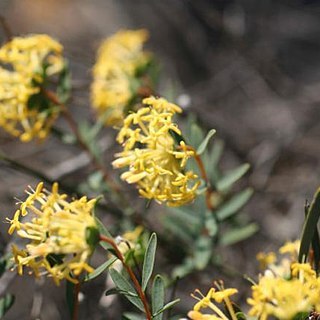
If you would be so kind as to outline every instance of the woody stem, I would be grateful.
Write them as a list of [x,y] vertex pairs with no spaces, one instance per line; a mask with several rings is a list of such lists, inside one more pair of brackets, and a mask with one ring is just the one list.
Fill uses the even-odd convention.
[[119,192],[120,190],[119,186],[115,182],[111,180],[108,173],[106,169],[92,152],[87,144],[84,140],[79,131],[77,124],[71,114],[67,108],[63,103],[59,101],[58,97],[51,91],[44,89],[43,90],[44,93],[49,100],[60,107],[62,111],[62,113],[70,127],[70,128],[75,136],[80,147],[87,153],[90,158],[92,163],[97,170],[101,172],[105,181],[115,192]]
[[150,309],[146,296],[140,284],[131,268],[125,261],[124,257],[118,248],[117,244],[115,243],[113,239],[102,235],[100,235],[100,240],[107,243],[111,245],[114,250],[117,257],[121,262],[123,266],[126,270],[130,278],[131,279],[136,290],[144,307],[147,320],[151,320],[152,319],[152,315]]

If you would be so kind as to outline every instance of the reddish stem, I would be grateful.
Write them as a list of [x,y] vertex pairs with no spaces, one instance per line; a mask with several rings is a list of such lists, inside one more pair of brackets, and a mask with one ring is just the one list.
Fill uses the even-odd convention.
[[151,320],[152,319],[152,315],[150,311],[149,305],[146,297],[137,278],[131,268],[125,261],[124,257],[118,248],[117,244],[115,243],[113,239],[102,235],[100,235],[100,240],[107,243],[111,245],[115,251],[117,257],[121,262],[126,270],[129,276],[132,281],[137,292],[143,304],[145,311],[147,319],[147,320]]
[[81,148],[87,153],[90,158],[92,163],[97,170],[101,172],[105,181],[115,192],[119,192],[120,190],[119,186],[115,182],[111,180],[107,171],[105,168],[97,159],[92,153],[86,142],[83,139],[78,129],[77,123],[76,123],[68,109],[64,104],[60,102],[56,95],[51,91],[44,89],[43,90],[44,93],[49,100],[60,107],[64,116],[77,140]]
[[72,320],[78,320],[79,310],[79,301],[80,285],[81,287],[80,282],[79,282],[75,284],[74,289],[74,294],[73,298],[74,300],[73,309]]

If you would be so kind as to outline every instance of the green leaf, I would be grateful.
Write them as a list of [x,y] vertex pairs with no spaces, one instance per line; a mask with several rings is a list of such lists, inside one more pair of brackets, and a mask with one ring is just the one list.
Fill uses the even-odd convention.
[[201,127],[195,123],[192,123],[190,127],[190,135],[188,138],[189,142],[190,140],[190,145],[196,148],[199,146],[204,139],[204,133]]
[[215,140],[213,144],[211,152],[209,154],[208,160],[206,164],[206,170],[208,174],[212,181],[215,181],[217,177],[217,166],[220,160],[223,153],[224,145],[223,141],[221,140]]
[[153,233],[150,238],[147,247],[145,254],[143,263],[142,278],[142,289],[144,292],[146,288],[153,271],[155,258],[157,242],[157,238],[155,233]]
[[236,315],[237,319],[240,320],[246,320],[247,319],[245,314],[242,312],[237,312]]
[[167,303],[164,307],[157,312],[154,316],[156,316],[171,308],[179,302],[180,302],[180,299],[176,299],[172,301]]
[[127,299],[141,311],[144,312],[144,307],[142,302],[138,296],[137,292],[136,291],[129,281],[120,273],[116,270],[116,269],[112,268],[108,271],[115,285],[120,292],[119,293],[123,294]]
[[216,216],[219,221],[222,221],[228,218],[240,210],[248,201],[251,197],[253,193],[253,189],[252,188],[248,188],[235,195],[229,200],[220,207],[215,213]]
[[118,259],[115,257],[113,257],[106,261],[94,270],[94,271],[90,273],[86,276],[84,281],[88,281],[93,279],[97,277],[102,273],[116,261]]
[[123,314],[122,319],[125,320],[145,320],[145,316],[135,313],[129,312],[127,312]]
[[[152,293],[152,308],[153,320],[162,320],[162,313],[160,314],[157,313],[164,307],[165,290],[163,278],[159,275],[157,275],[154,280],[153,282]],[[159,314],[157,316],[154,314]]]
[[6,312],[10,309],[14,302],[15,298],[14,296],[10,294],[6,294],[5,296],[0,299],[0,318],[2,319]]
[[257,224],[253,223],[250,224],[244,227],[235,229],[225,233],[220,239],[220,241],[221,245],[228,246],[236,243],[246,239],[247,238],[251,236],[258,231],[259,228],[258,228]]
[[211,211],[207,210],[206,215],[205,222],[205,226],[207,230],[210,237],[214,237],[217,234],[218,230],[218,225],[216,220]]
[[244,164],[230,171],[217,182],[216,187],[218,190],[219,191],[225,191],[228,189],[237,181],[249,170],[250,166],[249,164]]
[[305,263],[309,254],[309,250],[312,239],[314,236],[317,225],[320,215],[320,187],[316,192],[313,199],[312,203],[311,203],[309,211],[305,220],[302,232],[301,241],[298,259],[300,263]]
[[59,81],[57,89],[57,95],[62,103],[66,103],[70,96],[71,90],[71,76],[69,66],[69,64],[67,60],[65,60],[64,67],[59,76]]
[[197,149],[196,153],[199,155],[200,155],[205,151],[208,144],[210,140],[216,132],[216,130],[215,129],[211,129],[207,134],[206,136]]
[[194,264],[196,269],[201,270],[205,268],[210,260],[212,253],[212,242],[210,237],[206,236],[199,236],[201,237],[197,239],[195,243]]

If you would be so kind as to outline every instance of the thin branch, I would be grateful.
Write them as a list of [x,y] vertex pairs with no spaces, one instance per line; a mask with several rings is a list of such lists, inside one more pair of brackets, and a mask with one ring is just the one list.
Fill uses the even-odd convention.
[[137,292],[144,307],[147,320],[151,320],[152,319],[152,315],[150,309],[149,304],[145,295],[137,278],[129,265],[125,262],[125,258],[124,257],[118,248],[118,247],[114,241],[114,240],[108,237],[101,235],[100,236],[100,240],[107,243],[111,245],[115,251],[117,257],[121,262],[126,270],[129,276],[132,281]]
[[6,39],[6,41],[10,41],[13,37],[13,34],[11,29],[4,16],[0,15],[0,24],[2,29],[3,29]]

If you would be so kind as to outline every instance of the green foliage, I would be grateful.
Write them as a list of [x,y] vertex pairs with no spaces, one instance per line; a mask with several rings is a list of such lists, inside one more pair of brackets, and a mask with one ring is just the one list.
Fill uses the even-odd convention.
[[116,269],[112,268],[110,270],[109,268],[109,273],[118,291],[118,293],[122,294],[135,306],[141,311],[143,312],[144,308],[143,304],[139,298],[137,293],[136,291],[129,281],[119,272]]
[[154,280],[153,282],[151,298],[152,298],[152,311],[153,319],[156,320],[162,320],[163,316],[164,315],[160,312],[164,306],[165,294],[165,289],[164,282],[163,278],[159,275],[157,275]]
[[315,194],[313,200],[307,213],[302,232],[301,239],[300,249],[299,254],[299,259],[298,257],[299,262],[304,263],[307,259],[309,254],[309,250],[312,240],[316,233],[317,225],[318,222],[320,217],[320,189],[318,189]]
[[2,319],[3,317],[6,313],[12,306],[14,302],[15,299],[13,295],[9,294],[6,294],[4,297],[0,298],[0,318]]
[[148,284],[148,282],[152,274],[154,266],[156,250],[157,242],[157,238],[155,233],[153,233],[150,238],[146,251],[143,263],[142,276],[142,289],[144,292]]

